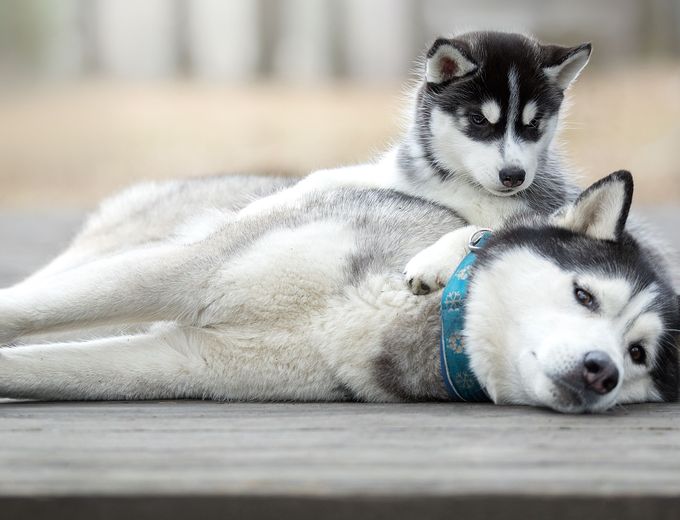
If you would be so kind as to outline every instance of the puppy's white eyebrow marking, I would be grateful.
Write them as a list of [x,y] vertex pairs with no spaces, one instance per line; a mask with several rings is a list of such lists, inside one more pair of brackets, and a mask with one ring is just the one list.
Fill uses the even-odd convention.
[[528,125],[536,116],[537,112],[537,105],[535,101],[530,101],[526,103],[526,104],[523,110],[522,117],[522,121],[524,125]]
[[492,100],[488,100],[481,105],[481,111],[485,118],[492,124],[496,124],[500,119],[501,114],[501,110],[499,105],[496,101]]

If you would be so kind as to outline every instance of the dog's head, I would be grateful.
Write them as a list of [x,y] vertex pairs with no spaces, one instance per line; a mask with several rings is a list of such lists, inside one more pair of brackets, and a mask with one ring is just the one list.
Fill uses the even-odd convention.
[[565,412],[601,411],[622,403],[677,400],[678,394],[678,358],[677,339],[680,313],[677,298],[664,271],[652,261],[653,255],[624,230],[634,186],[629,172],[617,172],[592,185],[574,202],[542,221],[517,220],[492,238],[481,253],[470,289],[467,325],[472,366],[495,402],[539,405]]
[[507,196],[529,188],[547,154],[555,134],[565,89],[572,83],[589,60],[591,44],[568,47],[541,44],[522,35],[492,32],[464,34],[452,39],[438,39],[428,51],[423,84],[418,96],[418,125],[421,143],[431,163],[444,173],[462,176],[495,195]]

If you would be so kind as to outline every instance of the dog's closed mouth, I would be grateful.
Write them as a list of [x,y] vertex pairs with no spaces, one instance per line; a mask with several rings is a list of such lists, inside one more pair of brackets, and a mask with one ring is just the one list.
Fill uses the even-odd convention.
[[513,194],[519,191],[515,188],[497,188],[499,189],[494,189],[488,190],[493,194],[499,196],[508,196]]
[[581,391],[559,378],[551,378],[551,380],[554,384],[556,388],[555,396],[556,400],[556,404],[562,407],[574,408],[578,410],[587,410],[587,400]]

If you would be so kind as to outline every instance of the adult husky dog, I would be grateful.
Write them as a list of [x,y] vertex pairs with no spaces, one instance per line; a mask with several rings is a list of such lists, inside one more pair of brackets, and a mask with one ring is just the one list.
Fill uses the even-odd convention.
[[[0,342],[9,343],[21,336],[59,330],[156,322],[142,333],[81,341],[0,348],[0,396],[48,399],[149,399],[181,397],[262,400],[334,400],[350,398],[369,401],[441,400],[449,398],[440,371],[440,292],[422,289],[438,277],[450,277],[474,228],[446,207],[391,190],[344,188],[307,194],[292,209],[285,204],[249,217],[223,211],[190,223],[173,208],[155,226],[156,237],[141,245],[123,233],[101,242],[102,231],[126,224],[115,211],[100,214],[52,268],[0,293]],[[621,171],[593,185],[576,200],[549,215],[516,216],[490,237],[472,268],[462,333],[472,372],[494,402],[544,406],[566,412],[602,411],[618,403],[675,400],[678,393],[678,303],[665,273],[624,229],[632,195],[632,177]],[[191,183],[186,184],[184,199],[191,201]]]
[[276,195],[277,202],[268,197],[252,204],[248,211],[259,212],[269,204],[279,205],[283,199],[294,203],[301,193],[343,186],[368,186],[393,189],[433,201],[452,208],[471,224],[494,227],[513,212],[526,209],[547,213],[552,212],[578,193],[572,186],[573,179],[561,163],[555,140],[565,90],[574,81],[588,61],[591,51],[590,44],[568,47],[545,45],[522,35],[496,32],[472,32],[449,39],[438,38],[426,54],[426,62],[405,137],[376,163],[315,172],[295,186]]

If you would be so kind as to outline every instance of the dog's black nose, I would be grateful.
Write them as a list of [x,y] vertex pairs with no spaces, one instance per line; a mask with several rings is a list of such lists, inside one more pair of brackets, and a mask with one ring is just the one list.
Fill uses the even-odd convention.
[[583,378],[587,389],[591,390],[602,395],[606,394],[613,390],[617,385],[619,380],[619,373],[615,364],[609,355],[602,351],[597,350],[589,352],[584,356],[583,363]]
[[524,170],[520,168],[516,167],[508,167],[500,170],[499,174],[499,178],[502,184],[506,187],[510,188],[514,188],[520,186],[524,182],[526,174]]

